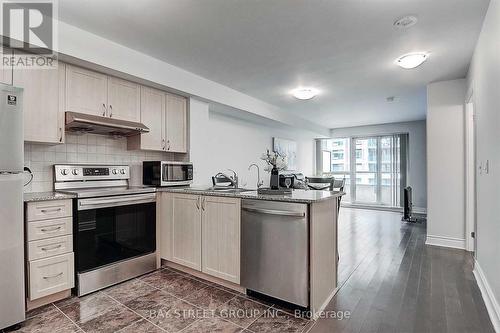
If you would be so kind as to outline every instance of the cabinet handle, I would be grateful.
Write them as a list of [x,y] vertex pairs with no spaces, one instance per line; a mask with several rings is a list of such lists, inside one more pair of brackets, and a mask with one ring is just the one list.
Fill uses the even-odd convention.
[[63,275],[63,272],[61,272],[59,273],[54,275],[48,276],[44,276],[43,279],[50,279],[58,277]]
[[196,206],[199,211],[200,208],[200,197],[197,197],[196,202]]
[[167,149],[168,150],[170,150],[170,140],[167,140],[167,146],[168,144]]
[[58,212],[62,210],[61,208],[58,208],[54,209],[41,209],[41,212],[44,213],[53,213]]
[[109,105],[110,113],[109,117],[112,117],[113,115],[113,110],[112,112],[113,109],[111,104]]
[[46,251],[51,251],[56,250],[62,247],[62,246],[60,243],[59,245],[52,247],[42,247],[41,250]]
[[105,103],[101,104],[103,105],[103,109],[104,109],[102,116],[106,116],[107,109]]
[[58,231],[63,227],[59,226],[58,227],[48,228],[42,228],[41,231],[44,232],[53,232]]
[[201,206],[203,211],[205,211],[206,203],[206,197],[203,197],[202,200]]
[[162,149],[165,150],[166,150],[166,148],[165,139],[162,139]]
[[63,140],[62,127],[59,127],[59,141],[61,144]]

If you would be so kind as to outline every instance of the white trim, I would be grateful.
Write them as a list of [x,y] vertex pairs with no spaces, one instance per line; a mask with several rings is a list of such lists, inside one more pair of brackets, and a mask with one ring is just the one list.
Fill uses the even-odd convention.
[[474,117],[474,104],[470,100],[465,106],[464,118],[465,126],[465,229],[466,247],[467,251],[474,251],[475,245],[475,239],[471,236],[471,232],[475,232],[476,216],[476,183],[475,175],[476,171],[475,152],[475,137],[474,130],[475,132]]
[[414,213],[421,214],[427,214],[427,209],[424,207],[413,207],[412,209]]
[[427,235],[426,243],[424,244],[428,245],[445,247],[452,248],[461,249],[465,249],[465,239],[441,236]]
[[476,259],[475,263],[473,273],[476,279],[478,286],[480,290],[488,312],[489,316],[494,327],[495,331],[500,333],[500,306],[494,295],[492,290],[479,264]]

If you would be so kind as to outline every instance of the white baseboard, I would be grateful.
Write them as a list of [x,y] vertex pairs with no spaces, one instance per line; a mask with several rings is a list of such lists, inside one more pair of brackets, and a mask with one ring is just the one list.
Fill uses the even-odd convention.
[[494,295],[492,290],[478,262],[476,260],[473,272],[480,290],[488,312],[489,316],[494,327],[495,331],[500,333],[500,306]]
[[439,236],[427,235],[426,244],[427,245],[446,247],[450,248],[463,249],[465,250],[466,241],[463,239],[449,237]]

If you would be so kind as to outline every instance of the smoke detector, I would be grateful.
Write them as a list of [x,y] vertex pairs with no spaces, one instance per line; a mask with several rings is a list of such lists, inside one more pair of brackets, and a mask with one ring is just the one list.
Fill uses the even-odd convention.
[[400,18],[396,20],[393,24],[396,28],[401,29],[405,29],[409,28],[413,26],[418,22],[418,18],[417,17],[412,15],[408,15]]

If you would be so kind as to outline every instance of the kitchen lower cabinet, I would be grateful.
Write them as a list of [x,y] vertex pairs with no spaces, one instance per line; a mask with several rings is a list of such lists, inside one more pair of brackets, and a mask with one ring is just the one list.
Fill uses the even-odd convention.
[[74,265],[72,215],[72,200],[55,200],[51,201],[37,201],[25,203],[25,217],[27,234],[25,246],[26,247],[27,297],[26,301],[28,310],[36,308],[67,297],[71,294],[70,290],[74,287]]
[[178,194],[172,194],[167,196],[170,203],[170,216],[167,216],[167,222],[169,226],[163,233],[168,232],[170,235],[168,242],[170,247],[170,260],[181,265],[197,270],[201,270],[201,196]]
[[207,196],[203,196],[202,202],[202,272],[237,284],[240,284],[240,228],[241,208],[240,199],[234,198]]
[[51,69],[35,70],[27,68],[13,69],[13,86],[24,88],[23,95],[24,140],[30,142],[56,144],[64,142],[64,114],[63,110],[64,94],[65,64],[59,63],[57,69]]
[[160,249],[162,258],[218,278],[238,284],[240,279],[240,199],[234,198],[194,195],[188,194],[164,192],[160,194]]

